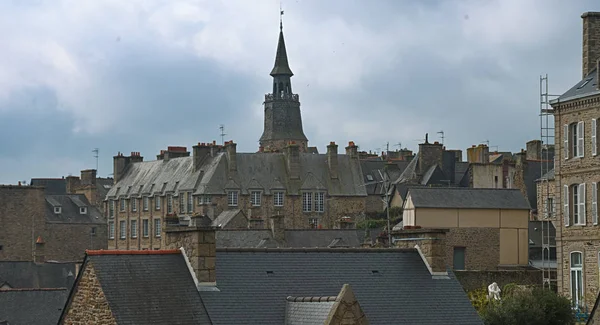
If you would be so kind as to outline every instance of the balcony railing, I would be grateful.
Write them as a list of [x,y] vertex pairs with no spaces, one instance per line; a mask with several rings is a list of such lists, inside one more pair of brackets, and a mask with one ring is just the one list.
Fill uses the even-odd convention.
[[266,94],[265,95],[265,102],[269,101],[284,100],[291,100],[297,102],[299,101],[299,96],[298,94],[288,93],[282,93],[276,94],[268,93]]

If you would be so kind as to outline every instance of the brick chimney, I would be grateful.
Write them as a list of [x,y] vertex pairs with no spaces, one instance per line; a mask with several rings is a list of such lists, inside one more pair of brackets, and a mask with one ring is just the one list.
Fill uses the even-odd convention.
[[84,185],[94,185],[96,184],[97,172],[95,169],[88,169],[86,170],[82,170],[81,173],[81,184]]
[[288,174],[291,179],[299,179],[300,169],[300,156],[299,147],[296,143],[292,141],[288,145],[285,149],[285,156]]
[[357,158],[359,157],[358,152],[358,148],[353,141],[350,141],[348,145],[345,149],[346,151],[346,155],[348,155],[352,158]]
[[413,229],[408,229],[408,225],[405,229],[392,231],[392,237],[395,247],[402,248],[416,248],[421,256],[428,269],[432,275],[447,275],[446,246],[446,234],[450,229],[424,229],[417,226],[410,227]]
[[277,241],[279,243],[283,243],[285,240],[285,229],[284,216],[282,215],[277,214],[270,217],[270,223],[273,239]]
[[206,216],[196,215],[192,217],[188,226],[171,225],[167,225],[165,229],[165,244],[168,249],[182,249],[189,262],[199,286],[206,285],[216,285],[216,246],[215,235],[217,228],[212,226],[212,221]]
[[582,14],[583,23],[582,62],[583,60],[582,69],[582,78],[585,78],[590,72],[596,68],[598,59],[600,59],[600,12],[587,12]]
[[542,159],[541,155],[542,149],[542,141],[540,140],[532,140],[526,143],[526,160],[532,160],[537,161]]
[[35,243],[34,262],[37,263],[44,263],[45,261],[45,243],[42,238],[41,236],[38,236]]
[[428,134],[426,134],[425,141],[424,143],[419,144],[418,160],[417,165],[417,175],[424,175],[431,166],[437,165],[441,168],[443,164],[443,147],[440,143],[436,142],[432,144],[428,142]]
[[338,177],[338,145],[334,142],[330,142],[330,143],[327,147],[327,162],[328,164],[330,177],[333,179],[337,179]]
[[229,172],[233,172],[237,171],[237,154],[236,150],[237,144],[232,141],[225,142],[229,167]]

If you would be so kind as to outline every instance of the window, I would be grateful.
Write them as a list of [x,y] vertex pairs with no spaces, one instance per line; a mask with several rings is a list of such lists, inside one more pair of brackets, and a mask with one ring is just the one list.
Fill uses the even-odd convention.
[[154,227],[155,237],[161,237],[161,219],[158,219],[158,218],[154,220]]
[[324,212],[324,201],[325,203],[324,197],[324,193],[322,192],[318,192],[314,193],[314,208],[316,212]]
[[185,193],[181,192],[179,194],[179,209],[181,213],[185,213],[186,211],[185,207],[186,209]]
[[312,193],[308,192],[304,192],[306,193],[303,193],[302,206],[303,212],[311,212],[312,210]]
[[145,196],[143,198],[143,211],[148,211],[149,207],[149,197]]
[[198,205],[207,204],[211,204],[211,196],[207,195],[201,195],[203,196],[198,196],[197,199]]
[[115,202],[114,200],[110,200],[109,203],[109,217],[112,218],[114,217]]
[[115,237],[115,225],[114,221],[109,221],[108,225],[109,239],[114,239]]
[[144,219],[143,221],[142,219],[142,233],[143,237],[149,237],[149,221],[148,219]]
[[60,214],[62,211],[61,207],[54,207],[54,213],[56,214]]
[[80,207],[80,214],[87,214],[87,207]]
[[161,208],[161,197],[157,195],[154,196],[155,210],[160,210]]
[[137,210],[137,199],[135,198],[131,198],[131,210],[132,212],[136,212]]
[[204,195],[204,204],[211,204],[212,200],[211,201],[211,196],[207,195]]
[[137,220],[131,220],[131,225],[130,229],[131,233],[131,238],[137,238]]
[[126,237],[126,221],[120,221],[120,239],[125,239]]
[[571,298],[574,305],[578,307],[582,301],[583,297],[583,257],[581,252],[572,252],[570,255],[570,272],[571,294]]
[[309,221],[309,228],[313,229],[317,229],[319,224],[318,222],[318,218],[310,218]]
[[372,175],[368,174],[366,176],[368,181],[373,181],[374,179]]
[[465,247],[454,247],[453,254],[453,269],[458,270],[465,270]]
[[96,227],[91,227],[90,231],[90,235],[95,236],[96,234]]
[[554,217],[555,211],[554,200],[552,197],[548,197],[546,201],[546,205],[544,208],[545,218],[550,218]]
[[597,121],[596,119],[592,119],[591,124],[591,150],[592,156],[596,156],[597,154]]
[[170,195],[167,195],[167,213],[169,214],[173,213],[173,202],[172,195],[168,194]]
[[228,206],[237,206],[238,204],[238,191],[228,191],[227,194]]
[[565,133],[563,137],[565,149],[564,153],[565,155],[565,159],[572,157],[584,157],[584,122],[576,122],[569,125],[564,125],[564,131]]
[[192,192],[187,192],[187,211],[188,213],[192,213],[193,211],[193,199]]
[[274,192],[274,206],[278,207],[282,207],[284,204],[284,192],[282,191],[278,191]]
[[254,206],[260,206],[261,204],[261,191],[253,191],[252,190],[250,199],[251,201],[251,205]]
[[572,223],[575,225],[585,225],[586,223],[585,188],[585,184],[575,184],[570,186],[566,185],[564,186],[564,190],[563,197],[565,198],[564,203],[563,216],[564,214],[564,225],[568,226]]
[[125,211],[125,204],[126,206],[125,199],[123,198],[121,199],[120,200],[120,210],[121,212]]
[[597,225],[598,223],[598,215],[597,200],[598,184],[594,182],[592,184],[592,221],[593,225]]

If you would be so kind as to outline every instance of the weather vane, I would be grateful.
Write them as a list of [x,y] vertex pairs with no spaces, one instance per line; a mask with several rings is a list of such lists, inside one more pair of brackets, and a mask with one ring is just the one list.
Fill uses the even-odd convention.
[[280,2],[280,29],[281,31],[283,27],[281,26],[283,26],[282,23],[282,17],[284,13],[284,10],[283,12],[281,1]]

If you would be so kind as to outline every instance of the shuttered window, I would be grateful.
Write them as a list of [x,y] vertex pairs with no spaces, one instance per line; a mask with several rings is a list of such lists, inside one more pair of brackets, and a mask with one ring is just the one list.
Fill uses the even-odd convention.
[[598,223],[598,219],[597,200],[597,183],[593,182],[592,185],[592,221],[593,225],[597,225]]
[[563,190],[563,204],[564,202],[563,211],[564,225],[569,227],[570,223],[569,206],[569,187],[568,185],[564,185]]
[[596,119],[592,119],[591,126],[591,147],[592,156],[596,156],[597,154],[597,121]]

